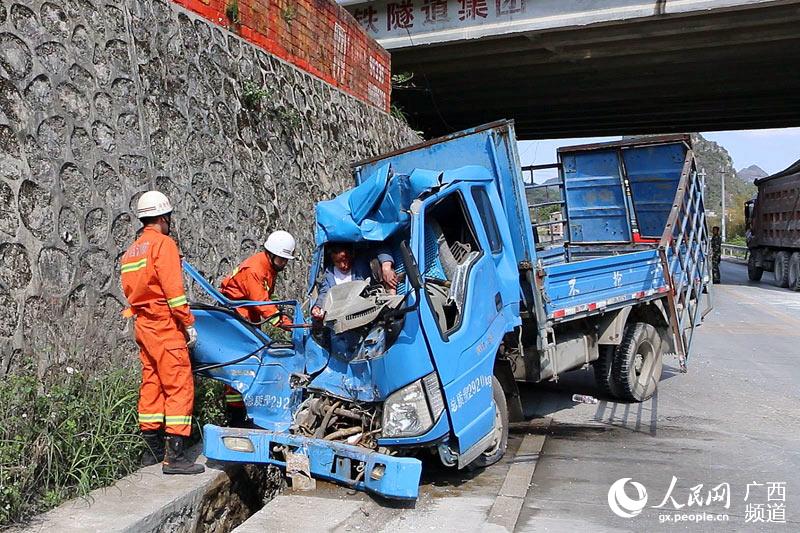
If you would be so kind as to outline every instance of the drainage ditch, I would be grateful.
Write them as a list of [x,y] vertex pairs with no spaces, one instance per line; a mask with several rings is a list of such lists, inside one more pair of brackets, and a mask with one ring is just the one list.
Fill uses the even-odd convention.
[[[175,524],[166,519],[160,531],[183,531],[194,533],[229,533],[244,522],[285,489],[287,485],[281,469],[271,465],[242,465],[230,469],[228,479],[211,487],[199,502],[191,518],[185,522],[185,529],[181,527],[175,528]],[[209,463],[208,467],[215,467],[214,463]]]

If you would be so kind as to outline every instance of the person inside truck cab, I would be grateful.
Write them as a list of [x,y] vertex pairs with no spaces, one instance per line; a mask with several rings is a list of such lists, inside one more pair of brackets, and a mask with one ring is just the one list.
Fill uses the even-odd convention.
[[[372,270],[368,256],[362,255],[357,258],[351,244],[333,243],[327,246],[328,250],[329,266],[326,267],[323,279],[320,284],[316,301],[311,310],[311,315],[313,319],[318,321],[324,318],[323,304],[330,288],[336,285],[347,282],[366,279],[374,276]],[[379,264],[380,281],[389,294],[396,294],[398,279],[394,267],[394,258],[384,249],[379,249],[375,258]]]

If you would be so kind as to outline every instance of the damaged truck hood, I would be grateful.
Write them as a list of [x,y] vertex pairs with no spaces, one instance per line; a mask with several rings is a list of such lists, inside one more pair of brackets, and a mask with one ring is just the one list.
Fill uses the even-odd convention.
[[409,210],[412,202],[426,193],[434,191],[455,181],[489,181],[493,179],[486,168],[478,166],[467,166],[442,172],[433,170],[415,169],[408,175],[403,174],[393,175],[390,165],[386,164],[377,169],[375,173],[360,184],[331,200],[318,203],[316,207],[316,243],[318,247],[333,241],[338,242],[383,241],[410,226]]
[[[318,203],[316,209],[316,240],[317,250],[310,278],[309,293],[316,281],[318,271],[322,268],[321,249],[327,242],[382,242],[411,227],[410,209],[413,201],[457,181],[485,181],[494,179],[484,167],[468,166],[446,171],[415,169],[409,174],[393,174],[390,164],[384,164],[359,185],[328,201]],[[356,357],[360,343],[344,334],[336,335],[329,352],[309,336],[305,346],[305,359],[307,372],[315,376],[309,385],[311,389],[323,390],[330,394],[346,399],[363,402],[382,401],[391,393],[414,379],[432,371],[430,359],[415,356],[427,352],[417,319],[409,314],[400,337],[379,357],[363,359]]]

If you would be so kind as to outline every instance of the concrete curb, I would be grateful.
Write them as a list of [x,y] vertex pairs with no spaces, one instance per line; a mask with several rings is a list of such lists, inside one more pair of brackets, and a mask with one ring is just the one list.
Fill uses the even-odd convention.
[[165,531],[180,532],[207,530],[209,526],[238,525],[250,514],[247,504],[240,498],[236,498],[238,480],[245,473],[242,465],[230,465],[208,464],[205,457],[199,456],[197,462],[206,465],[206,472],[190,476],[173,475],[168,477],[162,474],[160,464],[144,468],[122,479],[112,486],[92,491],[88,496],[71,500],[37,518],[21,531],[37,532],[56,531],[65,533],[90,532],[131,532],[144,533]]
[[[522,509],[545,439],[545,434],[529,434],[525,435],[510,467],[503,484],[487,517],[487,523],[498,525],[508,531],[514,531]],[[533,421],[528,424],[528,429],[533,430],[546,431],[552,419],[548,418]],[[517,430],[522,428],[516,426]]]
[[727,262],[734,264],[747,265],[748,261],[740,258],[728,256],[726,257],[722,257],[721,260]]
[[314,494],[289,494],[278,496],[267,504],[262,509],[233,531],[233,533],[259,533],[267,531],[272,531],[281,533],[301,530],[318,532],[335,530],[337,525],[345,521],[363,506],[364,502],[359,499],[350,500],[325,498]]

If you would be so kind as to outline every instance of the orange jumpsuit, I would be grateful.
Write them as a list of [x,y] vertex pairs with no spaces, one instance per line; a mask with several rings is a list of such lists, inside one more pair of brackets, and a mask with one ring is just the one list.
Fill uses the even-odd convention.
[[[223,295],[232,300],[269,301],[275,285],[276,273],[266,252],[261,251],[248,258],[237,267],[230,276],[222,280],[221,291]],[[278,306],[272,305],[260,305],[258,306],[237,308],[237,312],[249,322],[259,322],[279,312]],[[225,386],[225,402],[228,407],[243,408],[244,404],[241,396],[233,387]],[[288,325],[292,323],[287,317],[275,317],[270,323]]]
[[172,239],[151,227],[146,227],[138,238],[121,258],[121,275],[123,291],[131,307],[130,311],[135,317],[135,337],[139,346],[142,365],[142,381],[138,406],[139,425],[142,430],[157,430],[164,426],[167,433],[189,437],[193,410],[194,384],[184,330],[195,322],[189,307],[184,289],[181,262],[177,245]]

